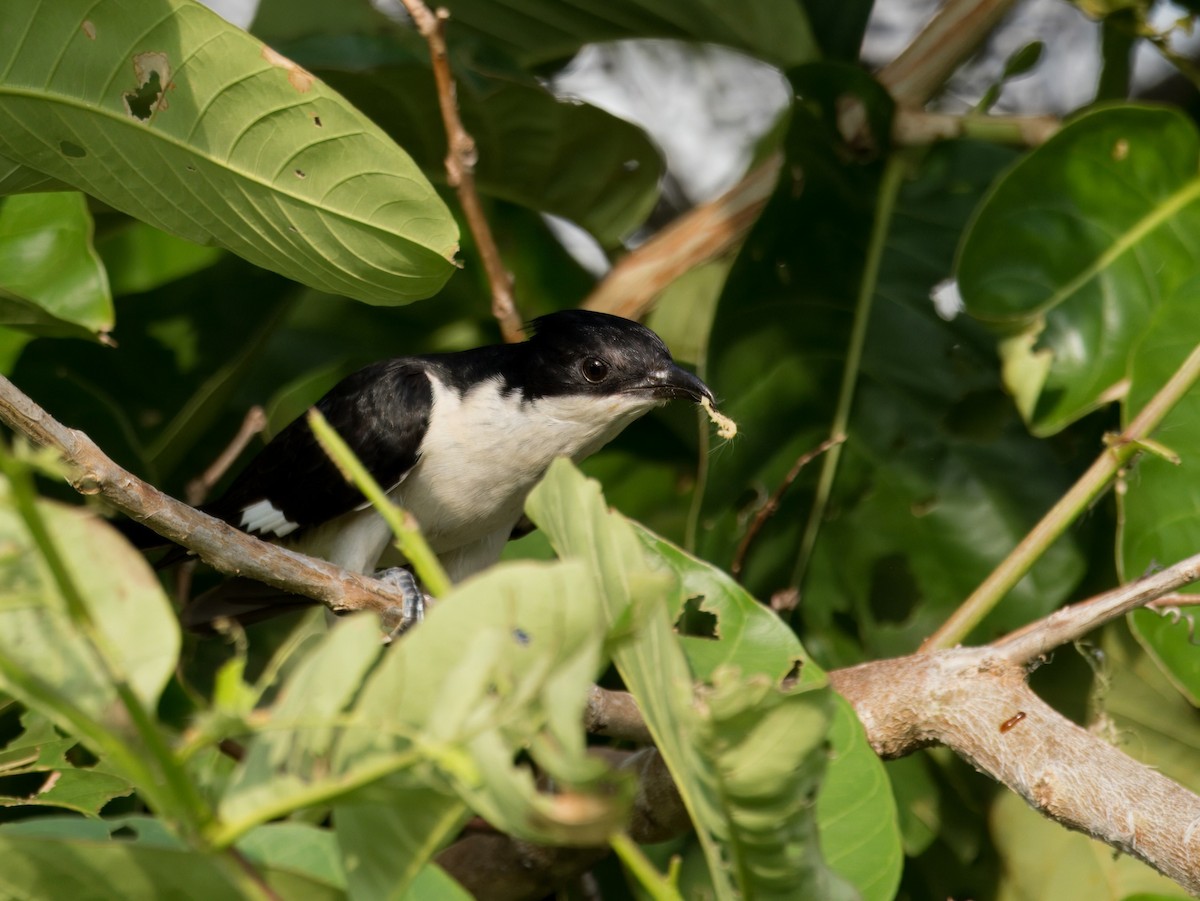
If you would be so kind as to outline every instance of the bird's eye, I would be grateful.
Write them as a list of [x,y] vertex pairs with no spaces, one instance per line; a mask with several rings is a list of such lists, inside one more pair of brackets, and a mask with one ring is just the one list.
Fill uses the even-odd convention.
[[609,367],[607,363],[598,358],[589,358],[582,363],[582,372],[586,380],[592,383],[598,383],[604,380],[609,371]]

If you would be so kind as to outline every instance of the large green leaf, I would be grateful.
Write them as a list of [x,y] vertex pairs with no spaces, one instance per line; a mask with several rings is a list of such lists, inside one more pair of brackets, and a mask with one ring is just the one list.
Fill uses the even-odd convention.
[[[983,204],[961,250],[958,276],[970,311],[1020,330],[1020,338],[1009,342],[1008,378],[1035,430],[1053,432],[1095,407],[1120,400],[1123,424],[1128,424],[1200,342],[1200,246],[1191,237],[1200,227],[1200,135],[1191,121],[1174,110],[1122,106],[1085,114],[1011,170]],[[1126,580],[1194,553],[1200,539],[1200,489],[1194,472],[1200,461],[1192,451],[1200,445],[1200,390],[1193,388],[1160,425],[1156,436],[1182,457],[1179,466],[1147,454],[1132,468],[1118,497],[1120,515],[1117,557],[1119,573]],[[1200,678],[1182,629],[1171,629],[1148,615],[1133,620],[1150,648],[1192,697],[1200,697]]]
[[9,0],[0,45],[0,155],[90,193],[114,207],[191,241],[222,245],[257,264],[319,288],[376,303],[401,303],[436,292],[452,272],[458,234],[449,212],[412,161],[379,128],[307,72],[192,0],[53,0]]
[[956,271],[964,301],[970,313],[1021,334],[1009,342],[1006,377],[1034,431],[1051,434],[1099,406],[1127,395],[1133,358],[1163,305],[1182,303],[1195,307],[1193,293],[1180,290],[1200,266],[1200,246],[1190,238],[1200,227],[1200,137],[1194,124],[1178,110],[1122,106],[1096,110],[1080,116],[1014,166],[997,184],[981,206],[963,242]]
[[905,864],[896,804],[887,771],[867,740],[865,732],[852,707],[844,699],[838,698],[830,732],[831,758],[817,797],[817,819],[822,851],[829,866],[857,889],[864,901],[889,901],[894,897]]
[[83,196],[74,192],[21,195],[0,199],[0,297],[9,298],[9,303],[0,302],[0,324],[24,327],[74,325],[87,332],[106,332],[112,328],[114,313],[106,272],[92,244],[92,221]]
[[[903,860],[896,808],[887,774],[847,702],[838,699],[830,732],[831,756],[817,795],[817,820],[822,851],[831,868],[854,886],[866,901],[890,899],[900,876]],[[800,685],[824,686],[825,674],[806,654],[794,632],[772,611],[757,602],[726,573],[688,554],[645,529],[634,526],[651,551],[678,574],[684,594],[695,601],[698,610],[717,617],[710,637],[683,636],[680,640],[695,678],[709,680],[720,667],[736,666],[744,673],[776,678],[797,668]]]
[[588,564],[614,638],[613,658],[627,687],[635,697],[695,824],[717,897],[796,897],[847,898],[852,891],[821,862],[809,797],[817,786],[824,764],[823,736],[830,722],[829,697],[820,684],[781,681],[780,658],[767,662],[773,673],[745,672],[728,662],[718,666],[705,683],[696,685],[672,624],[685,603],[678,576],[662,570],[628,521],[607,508],[596,483],[587,480],[566,460],[557,461],[529,498],[526,512],[546,532],[559,555]]
[[408,886],[415,892],[422,872],[429,869],[431,857],[454,837],[468,813],[466,805],[450,791],[425,785],[413,786],[402,779],[388,778],[380,785],[362,790],[336,806],[334,815],[336,836],[344,859],[351,896],[356,899],[394,898],[399,887]]

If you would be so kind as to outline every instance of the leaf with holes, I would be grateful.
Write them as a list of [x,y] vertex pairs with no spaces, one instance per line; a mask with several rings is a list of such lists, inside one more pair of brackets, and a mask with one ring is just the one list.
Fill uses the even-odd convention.
[[385,133],[314,76],[192,0],[54,0],[7,0],[0,37],[0,156],[80,189],[163,230],[202,244],[215,244],[318,289],[381,304],[402,303],[435,293],[452,273],[458,233],[450,213],[413,162]]

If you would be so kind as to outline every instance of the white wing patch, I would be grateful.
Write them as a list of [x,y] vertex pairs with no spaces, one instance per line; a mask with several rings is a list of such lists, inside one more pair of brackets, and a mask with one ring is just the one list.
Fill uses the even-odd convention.
[[242,508],[241,527],[248,532],[269,533],[281,538],[296,530],[300,525],[287,519],[285,515],[268,500],[264,499]]

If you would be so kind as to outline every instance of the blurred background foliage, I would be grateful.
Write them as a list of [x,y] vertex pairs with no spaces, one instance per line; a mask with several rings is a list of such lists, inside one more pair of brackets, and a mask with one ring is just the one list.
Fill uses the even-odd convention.
[[[965,116],[962,136],[892,144],[895,101],[869,70],[890,62],[921,21],[909,4],[615,0],[591,11],[552,0],[448,0],[450,53],[464,123],[479,145],[478,183],[524,318],[582,304],[610,266],[693,205],[713,198],[762,160],[780,159],[778,185],[742,245],[686,273],[659,296],[646,321],[710,384],[741,431],[723,443],[693,411],[672,407],[644,418],[584,465],[619,512],[723,571],[735,567],[748,594],[781,608],[816,665],[825,669],[913,651],[992,570],[1200,342],[1197,147],[1193,64],[1168,4],[1019,3],[981,51],[955,73],[929,108]],[[464,228],[455,273],[430,300],[387,306],[365,268],[337,295],[284,251],[246,262],[221,227],[199,244],[143,221],[138,183],[111,184],[81,168],[87,145],[58,141],[54,165],[43,163],[46,141],[16,98],[0,78],[0,122],[16,123],[0,152],[0,370],[62,422],[84,431],[121,464],[178,497],[225,447],[252,405],[266,408],[269,437],[353,368],[382,357],[462,348],[499,340],[477,251]],[[889,821],[875,865],[834,860],[854,839],[822,832],[826,860],[865,897],[1104,898],[1179,894],[1144,868],[1038,819],[947,752],[933,752],[886,765],[888,783],[851,822]],[[409,154],[387,164],[434,186],[420,202],[450,211],[422,252],[404,250],[425,295],[446,279],[444,245],[460,210],[444,176],[445,140],[424,43],[387,4],[267,0],[235,8],[252,34],[323,81]],[[1193,389],[1157,435],[1183,462],[1148,456],[1123,476],[1123,491],[1088,508],[971,635],[982,642],[1114,583],[1194,552],[1200,542],[1200,482],[1195,475],[1200,409]],[[1143,612],[1037,671],[1034,686],[1075,720],[1104,725],[1124,749],[1198,790],[1200,668],[1190,620]],[[183,669],[158,702],[162,721],[180,726],[210,701],[237,647],[186,638]],[[252,159],[226,162],[232,176],[255,175],[244,228],[259,216],[285,226],[296,185]],[[74,811],[105,812],[105,829],[151,834],[153,820],[118,826],[117,814],[142,814],[120,778],[96,769]],[[747,548],[746,531],[799,456],[827,438],[842,411],[846,438],[825,493],[822,458],[805,467]],[[979,128],[987,112],[1060,114],[1067,126],[1042,146],[1023,147],[1016,131]],[[4,732],[50,756],[54,730],[10,702],[0,709]],[[255,626],[244,666],[257,677],[291,624]],[[0,776],[0,795],[19,800],[63,755]],[[217,183],[178,205],[216,218],[234,188]],[[689,891],[711,890],[695,843],[679,844]],[[540,531],[510,545],[509,558],[551,558],[549,538]],[[344,876],[310,876],[287,897],[345,892]],[[258,70],[251,44],[244,56],[213,64],[216,82]],[[689,110],[729,120],[721,139],[686,128]],[[465,814],[444,785],[428,810],[446,810],[446,838]],[[133,137],[115,156],[137,170],[158,165]],[[355,171],[385,165],[363,154],[322,163]],[[628,890],[611,861],[597,872],[606,893]],[[47,176],[102,191],[39,193]],[[233,27],[197,17],[188,26],[228,40]],[[237,108],[250,132],[264,98],[252,95]],[[941,283],[957,277],[959,305],[934,303]],[[312,239],[321,266],[338,257],[335,240]],[[68,499],[62,480],[41,479],[44,495]],[[812,714],[823,736],[835,713],[817,703]],[[819,860],[794,864],[816,881],[827,877]],[[367,833],[377,810],[365,801],[356,812]],[[14,821],[45,811],[12,801]],[[143,847],[147,872],[170,867]],[[12,54],[15,31],[6,28],[0,49]],[[331,838],[304,834],[330,856]],[[125,57],[113,68],[136,87]],[[903,845],[903,875],[887,849]],[[712,676],[693,652],[693,676]],[[1065,890],[1038,877],[1052,868]],[[848,731],[839,748],[863,748]],[[315,140],[305,119],[296,140]]]

